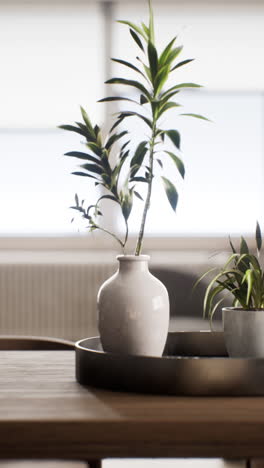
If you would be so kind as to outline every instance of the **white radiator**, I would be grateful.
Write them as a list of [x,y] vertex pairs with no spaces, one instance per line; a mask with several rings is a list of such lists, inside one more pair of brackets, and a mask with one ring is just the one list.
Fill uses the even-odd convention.
[[49,336],[59,337],[72,340],[80,339],[84,337],[97,335],[96,295],[100,286],[113,272],[115,268],[112,263],[68,264],[62,263],[20,263],[12,264],[0,263],[0,334],[19,334]]
[[[37,335],[44,336],[59,337],[72,340],[98,335],[96,302],[97,292],[104,281],[111,276],[117,268],[116,252],[99,251],[95,250],[76,251],[30,251],[0,250],[0,334]],[[170,288],[172,292],[171,310],[172,318],[171,329],[203,329],[208,328],[201,318],[203,310],[196,310],[194,319],[192,310],[187,314],[187,309],[194,306],[188,300],[193,284],[193,274],[199,275],[209,268],[205,265],[206,255],[182,252],[175,254],[171,252],[166,254],[157,252],[151,252],[151,270],[156,274],[152,267],[163,267],[170,272],[169,279]],[[182,279],[178,276],[180,272],[184,273]],[[165,282],[166,277],[160,279]]]

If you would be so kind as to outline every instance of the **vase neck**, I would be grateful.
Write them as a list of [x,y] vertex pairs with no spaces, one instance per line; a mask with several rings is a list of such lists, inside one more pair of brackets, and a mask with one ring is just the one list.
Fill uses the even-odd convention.
[[124,272],[129,272],[136,271],[141,272],[148,271],[148,265],[149,257],[145,255],[138,256],[130,255],[126,255],[122,256],[118,256],[117,258],[119,262],[119,271],[123,273]]

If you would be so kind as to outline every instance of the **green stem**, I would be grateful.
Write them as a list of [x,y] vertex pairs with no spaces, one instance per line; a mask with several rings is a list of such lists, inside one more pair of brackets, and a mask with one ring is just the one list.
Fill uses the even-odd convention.
[[124,252],[125,243],[122,242],[117,236],[106,229],[103,228],[98,225],[96,225],[96,228],[101,231],[106,233],[114,238],[121,246]]
[[125,239],[123,244],[123,248],[124,248],[127,242],[129,229],[128,228],[128,223],[126,219],[125,220],[126,230]]
[[153,174],[154,152],[155,143],[156,129],[156,123],[154,119],[153,123],[152,136],[150,143],[150,147],[149,166],[150,167],[148,185],[148,189],[146,198],[143,212],[141,224],[138,238],[135,253],[135,255],[138,256],[141,254],[143,240],[144,234],[147,215],[150,204],[151,195],[152,189]]

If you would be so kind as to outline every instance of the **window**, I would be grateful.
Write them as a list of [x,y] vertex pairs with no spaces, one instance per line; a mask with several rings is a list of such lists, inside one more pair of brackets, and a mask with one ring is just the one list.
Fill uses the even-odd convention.
[[75,167],[72,159],[61,156],[73,147],[77,150],[80,144],[77,136],[55,128],[60,124],[72,122],[80,118],[79,104],[86,105],[95,121],[103,122],[103,105],[95,105],[96,100],[103,96],[104,64],[102,55],[103,45],[103,22],[100,4],[76,2],[70,4],[58,2],[24,2],[18,3],[11,0],[0,4],[0,38],[1,78],[0,99],[1,103],[0,126],[0,192],[1,234],[52,234],[77,232],[70,222],[72,214],[68,208],[73,202],[75,193],[84,183],[69,174]]
[[[136,51],[132,46],[126,26],[114,24],[112,30],[105,29],[105,12],[100,2],[58,2],[18,3],[5,0],[0,7],[0,53],[2,58],[0,136],[0,206],[1,220],[0,235],[64,235],[77,233],[77,226],[71,224],[72,212],[68,208],[72,203],[76,191],[84,198],[93,198],[94,185],[70,174],[79,162],[62,156],[64,152],[81,148],[78,136],[56,129],[57,125],[79,119],[79,105],[85,105],[94,122],[105,123],[104,104],[96,104],[97,100],[105,95],[104,82],[107,65],[105,52],[112,43],[112,56],[133,59]],[[178,72],[177,80],[198,82],[205,86],[204,90],[183,93],[179,98],[186,111],[200,113],[210,118],[213,123],[177,117],[177,112],[170,111],[169,126],[178,128],[182,136],[183,159],[186,166],[186,181],[175,179],[180,196],[176,217],[172,211],[160,186],[155,192],[147,224],[147,235],[221,235],[252,232],[257,217],[261,220],[264,181],[263,166],[264,145],[262,139],[264,99],[263,91],[264,71],[261,60],[264,50],[264,5],[257,3],[215,2],[189,1],[182,4],[155,2],[157,37],[162,40],[158,45],[159,51],[171,37],[178,35],[177,41],[184,44],[182,59],[196,57],[195,61]],[[147,17],[147,3],[118,2],[112,5],[114,19],[129,19],[136,22]],[[132,233],[138,231],[142,202],[136,200],[130,223]],[[109,211],[107,221],[119,230],[121,222],[114,211]],[[119,67],[115,65],[112,73],[119,74]],[[131,120],[131,132],[136,124]]]

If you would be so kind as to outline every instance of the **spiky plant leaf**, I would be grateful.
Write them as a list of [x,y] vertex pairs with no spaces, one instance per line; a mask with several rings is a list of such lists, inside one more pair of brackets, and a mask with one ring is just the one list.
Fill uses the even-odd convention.
[[154,46],[155,42],[155,38],[154,25],[154,18],[152,6],[151,0],[148,0],[149,6],[149,39],[153,44]]
[[180,149],[180,135],[178,131],[176,130],[167,130],[163,132],[170,138],[170,139],[176,147],[178,149]]
[[123,117],[123,118],[132,117],[134,116],[139,118],[145,122],[148,126],[148,127],[152,129],[152,124],[151,120],[146,117],[143,115],[133,111],[123,111],[120,115],[124,116]]
[[175,65],[171,70],[172,71],[173,71],[181,67],[181,66],[185,66],[184,65],[189,63],[193,61],[195,59],[188,59],[183,61],[182,61]]
[[113,78],[106,81],[106,84],[122,84],[120,85],[130,86],[135,88],[142,92],[148,99],[149,100],[151,100],[151,97],[147,89],[139,82],[135,80],[130,80],[122,78]]
[[93,164],[85,163],[86,164],[82,164],[80,167],[90,172],[101,175],[103,174],[103,168],[102,168],[97,165]]
[[125,66],[140,74],[141,74],[141,76],[145,77],[143,73],[134,65],[129,62],[126,62],[128,61],[112,58],[111,60],[115,62]]
[[261,229],[259,224],[257,220],[256,227],[256,229],[255,236],[257,248],[258,252],[260,252],[262,245],[262,238]]
[[91,122],[88,116],[88,115],[85,110],[81,105],[80,107],[82,116],[87,128],[92,136],[95,138],[96,138],[95,132]]
[[168,89],[167,91],[162,94],[162,97],[164,97],[173,92],[184,88],[200,88],[203,86],[193,83],[183,83],[176,85]]
[[205,120],[206,121],[211,122],[210,119],[207,118],[199,114],[187,113],[183,113],[179,115],[193,117],[199,119]]
[[103,102],[121,101],[127,101],[138,104],[138,102],[133,99],[128,98],[119,96],[111,96],[99,100],[98,102],[102,103]]
[[159,118],[168,110],[173,109],[171,108],[176,108],[181,107],[181,105],[177,103],[173,102],[167,102],[160,108],[157,114],[158,119]]
[[154,91],[156,97],[161,91],[168,78],[170,70],[169,65],[166,65],[160,69],[154,81]]
[[130,27],[129,31],[132,37],[141,50],[144,52],[144,47],[139,37],[136,32],[132,29]]
[[149,42],[148,45],[148,55],[150,70],[152,80],[153,84],[158,71],[158,58],[157,51],[155,47],[152,42]]
[[246,241],[243,236],[241,236],[240,245],[240,252],[241,256],[243,254],[247,254],[249,253],[249,249]]
[[102,150],[100,146],[97,143],[89,142],[88,141],[87,146],[88,148],[94,152],[97,156],[101,156],[102,154]]
[[167,151],[164,152],[167,154],[168,154],[176,166],[182,178],[184,178],[185,174],[185,169],[184,165],[182,161],[178,156],[171,152]]
[[64,154],[64,156],[74,157],[83,160],[85,160],[93,162],[99,165],[102,165],[102,163],[100,160],[93,156],[89,154],[81,152],[76,151],[72,151]]
[[60,125],[58,128],[69,131],[77,133],[85,137],[86,137],[86,132],[79,128],[72,125]]
[[143,95],[141,93],[140,98],[140,104],[143,105],[147,103],[148,103],[148,99]]
[[177,204],[178,200],[178,195],[177,191],[175,187],[170,180],[163,176],[162,177],[164,187],[168,200],[173,210],[176,211]]
[[183,48],[183,46],[180,46],[176,48],[171,50],[167,58],[166,63],[166,64],[171,65],[172,63],[178,56],[181,52]]
[[100,180],[97,177],[93,176],[90,174],[79,171],[74,171],[76,172],[72,172],[71,174],[79,176],[82,176],[92,178],[96,180]]
[[146,41],[147,39],[147,37],[143,30],[135,24],[131,22],[122,20],[118,20],[117,22],[121,24],[124,24],[128,26],[133,30],[143,37]]
[[118,134],[114,134],[110,136],[105,145],[105,147],[107,150],[111,148],[115,142],[116,142],[122,138],[122,137],[128,133],[128,131],[123,131]]
[[161,54],[159,58],[159,66],[160,68],[165,64],[170,52],[171,52],[173,46],[176,39],[176,37],[175,36],[165,48]]
[[142,165],[144,158],[147,152],[147,146],[146,148],[147,142],[148,141],[144,141],[140,143],[136,149],[135,153],[132,159],[131,158],[130,166],[131,170],[133,167],[135,168],[132,170],[131,171],[131,177],[134,177],[137,172]]
[[134,195],[139,199],[142,201],[144,201],[144,200],[140,194],[138,193],[140,192],[135,191],[134,189],[133,191]]

